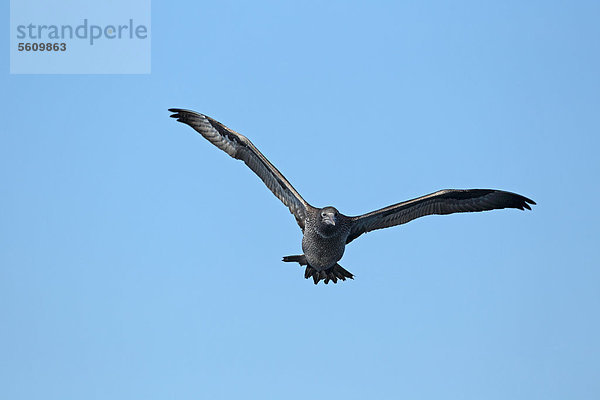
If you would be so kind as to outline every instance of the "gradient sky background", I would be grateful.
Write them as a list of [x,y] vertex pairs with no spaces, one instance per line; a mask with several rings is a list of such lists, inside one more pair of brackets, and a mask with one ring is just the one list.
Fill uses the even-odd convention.
[[[1,42],[4,127],[0,136],[0,399],[304,399],[308,398],[379,399],[600,399],[600,271],[598,262],[600,89],[600,3],[593,1],[476,2],[297,2],[153,2],[151,75],[8,75],[8,39]],[[282,256],[300,252],[301,233],[289,212],[244,165],[229,158],[189,128],[169,119],[168,107],[188,108],[203,112],[248,136],[314,206],[334,205],[343,213],[354,215],[445,188],[499,188],[520,193],[539,202],[532,213],[512,210],[422,218],[403,226],[365,235],[348,247],[341,264],[356,275],[354,282],[313,286],[299,266],[280,262]]]

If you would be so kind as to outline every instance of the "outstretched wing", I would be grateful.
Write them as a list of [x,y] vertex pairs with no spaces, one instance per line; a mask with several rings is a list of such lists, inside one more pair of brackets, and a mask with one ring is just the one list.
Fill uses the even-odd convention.
[[174,113],[171,117],[190,126],[217,147],[236,159],[242,160],[252,171],[256,173],[266,185],[290,210],[295,217],[300,227],[304,230],[305,221],[307,210],[311,206],[307,203],[287,180],[246,137],[232,130],[215,120],[202,114],[187,110],[173,108],[168,110]]
[[532,200],[517,194],[504,191],[488,189],[478,189],[462,190],[446,189],[411,200],[403,202],[359,216],[352,217],[352,227],[346,243],[350,242],[362,234],[373,230],[385,228],[406,223],[412,220],[423,216],[435,214],[439,215],[463,212],[475,212],[506,208],[531,209],[530,204],[537,204]]

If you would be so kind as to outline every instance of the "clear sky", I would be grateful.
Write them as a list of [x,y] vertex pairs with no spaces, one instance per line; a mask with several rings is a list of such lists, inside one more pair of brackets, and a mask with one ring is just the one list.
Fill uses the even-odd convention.
[[[152,3],[152,72],[148,75],[9,75],[8,39],[0,44],[3,123],[0,138],[0,399],[368,399],[600,399],[600,266],[598,261],[600,92],[599,1],[418,2],[154,2]],[[350,244],[340,264],[356,275],[355,281],[316,286],[304,279],[300,266],[281,263],[281,256],[300,253],[301,233],[291,215],[247,167],[224,154],[190,129],[169,118],[168,107],[191,108],[211,116],[249,137],[290,180],[307,201],[317,206],[332,205],[352,216],[444,188],[497,188],[521,193],[539,203],[531,213],[512,210],[422,218],[400,227],[369,233]]]

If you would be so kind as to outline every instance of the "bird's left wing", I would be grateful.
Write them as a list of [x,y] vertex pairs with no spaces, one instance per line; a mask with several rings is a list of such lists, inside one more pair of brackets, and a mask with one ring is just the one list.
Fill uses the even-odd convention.
[[300,227],[304,229],[307,210],[310,206],[286,179],[251,142],[248,138],[232,130],[215,120],[207,116],[193,111],[173,108],[168,110],[174,113],[171,117],[192,127],[214,145],[236,159],[242,160],[266,185],[289,209],[296,219]]
[[448,189],[438,191],[434,193],[386,207],[360,216],[352,217],[352,226],[346,244],[350,242],[362,234],[373,230],[385,228],[406,223],[412,220],[426,215],[439,214],[439,215],[463,212],[475,212],[506,208],[531,209],[530,204],[537,204],[532,200],[511,192],[489,189],[476,189],[462,190]]

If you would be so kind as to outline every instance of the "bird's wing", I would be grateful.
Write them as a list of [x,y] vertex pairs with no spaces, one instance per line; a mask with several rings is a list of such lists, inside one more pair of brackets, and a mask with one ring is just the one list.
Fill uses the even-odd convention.
[[217,147],[236,159],[242,160],[266,185],[290,210],[295,217],[300,227],[304,230],[307,209],[311,206],[307,203],[287,180],[246,137],[232,130],[215,120],[203,114],[187,110],[173,108],[168,110],[174,113],[171,117],[190,126]]
[[475,212],[506,208],[531,209],[530,204],[537,204],[524,196],[509,192],[489,189],[479,189],[461,190],[447,189],[393,205],[360,216],[352,217],[352,227],[347,242],[347,244],[362,234],[373,230],[385,228],[406,223],[412,220],[423,216],[435,214],[441,215],[462,212]]

